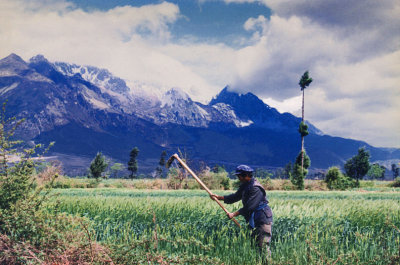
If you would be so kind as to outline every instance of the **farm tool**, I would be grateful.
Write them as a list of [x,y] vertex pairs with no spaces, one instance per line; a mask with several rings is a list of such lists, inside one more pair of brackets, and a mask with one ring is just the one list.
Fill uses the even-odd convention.
[[[168,160],[166,164],[166,167],[169,168],[174,160],[177,160],[183,168],[187,170],[192,176],[200,185],[203,189],[207,191],[207,192],[210,196],[214,194],[208,188],[201,180],[187,165],[177,154],[173,154]],[[227,210],[218,200],[214,200],[227,214],[229,213]],[[233,221],[234,221],[237,226],[240,227],[240,225],[236,219],[234,218],[230,219]]]

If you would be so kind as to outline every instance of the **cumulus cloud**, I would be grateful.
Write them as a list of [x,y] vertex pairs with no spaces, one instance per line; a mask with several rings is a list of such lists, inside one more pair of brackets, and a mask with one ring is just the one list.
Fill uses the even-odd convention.
[[[152,84],[157,87],[180,87],[198,96],[196,99],[205,100],[204,93],[209,97],[215,93],[216,86],[205,78],[186,65],[184,60],[174,52],[182,47],[182,54],[190,54],[186,50],[185,45],[172,45],[169,26],[181,17],[178,5],[166,2],[139,7],[123,6],[104,11],[95,11],[87,12],[77,8],[67,2],[51,0],[34,2],[26,1],[3,0],[1,4],[0,17],[0,27],[1,58],[13,52],[27,59],[39,53],[45,55],[50,61],[63,61],[81,64],[93,65],[106,68],[115,74],[129,81],[138,81]],[[207,47],[194,47],[199,53],[203,53]],[[223,50],[222,47],[210,47],[214,50]],[[193,54],[192,62],[196,58]],[[169,54],[175,54],[175,58]],[[196,55],[200,58],[204,55]],[[208,72],[203,70],[204,74]]]
[[171,26],[182,18],[178,5],[166,2],[139,7],[123,6],[104,11],[83,11],[67,1],[57,0],[0,0],[0,58],[14,52],[26,59],[40,53],[52,61],[63,61],[107,68],[116,75],[130,81],[138,81],[161,87],[180,87],[191,95],[193,99],[206,102],[227,84],[235,91],[243,93],[252,92],[280,111],[289,111],[298,115],[300,100],[299,78],[305,70],[309,70],[314,81],[306,91],[306,118],[326,133],[363,140],[378,146],[400,146],[400,119],[397,105],[400,100],[398,85],[400,81],[400,3],[394,0],[337,2],[333,0],[320,1],[314,0],[225,0],[228,4],[233,2],[240,3],[250,2],[264,4],[272,9],[272,16],[250,17],[242,27],[253,35],[243,42],[241,48],[230,47],[226,44],[201,42],[197,39],[175,40],[170,31]]
[[[352,1],[347,2],[302,0],[298,1],[264,0],[257,1],[229,0],[225,2],[257,2],[265,4],[272,9],[273,15],[268,19],[262,16],[251,18],[244,25],[245,30],[254,31],[252,43],[237,52],[237,73],[232,81],[232,89],[242,93],[249,89],[269,102],[274,103],[282,110],[288,110],[297,115],[299,106],[294,104],[290,108],[287,103],[301,93],[297,82],[304,71],[309,70],[314,81],[306,91],[306,118],[326,133],[363,140],[378,146],[400,146],[400,113],[397,106],[400,101],[400,60],[399,56],[400,30],[400,2],[386,0],[381,2],[371,1],[362,2]],[[242,68],[241,61],[247,61]]]

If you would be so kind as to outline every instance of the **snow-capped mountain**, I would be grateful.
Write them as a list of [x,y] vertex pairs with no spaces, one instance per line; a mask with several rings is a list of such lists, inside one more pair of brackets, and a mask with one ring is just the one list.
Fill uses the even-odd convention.
[[[113,76],[108,70],[90,66],[82,66],[61,62],[57,62],[53,64],[57,70],[67,76],[78,76],[87,81],[99,87],[103,94],[107,94],[117,100],[120,109],[127,113],[135,114],[137,116],[160,125],[170,123],[199,127],[207,127],[210,123],[217,122],[222,122],[231,124],[238,127],[242,127],[254,123],[249,120],[242,120],[236,115],[234,110],[225,104],[219,104],[215,106],[207,106],[193,101],[181,88],[172,88],[166,91],[164,88],[150,87],[140,83],[133,83],[130,88],[123,79]],[[92,104],[96,108],[107,110],[109,107],[106,102],[103,102],[90,93],[86,93],[85,99]],[[34,57],[42,60],[46,60],[41,55]]]
[[[288,113],[282,114],[262,101],[253,93],[239,94],[230,91],[228,86],[207,104],[202,104],[194,101],[182,89],[176,88],[165,89],[138,82],[127,82],[115,76],[107,70],[89,66],[82,66],[58,62],[54,63],[48,61],[44,56],[38,55],[26,62],[17,55],[12,54],[0,61],[0,101],[7,101],[7,115],[26,119],[16,136],[26,140],[43,143],[57,141],[51,152],[65,158],[63,162],[68,163],[71,156],[86,157],[81,161],[88,161],[99,151],[118,161],[125,162],[132,147],[137,146],[141,150],[139,160],[144,168],[151,170],[155,167],[161,151],[176,152],[178,148],[187,151],[194,160],[230,165],[244,163],[256,166],[282,166],[293,159],[299,151],[299,135],[297,131],[300,119]],[[372,147],[363,142],[324,135],[316,128],[310,124],[310,133],[306,141],[306,147],[314,167],[327,167],[341,164],[356,153],[359,147],[367,146],[374,160],[386,160],[400,157],[400,150],[389,150]]]

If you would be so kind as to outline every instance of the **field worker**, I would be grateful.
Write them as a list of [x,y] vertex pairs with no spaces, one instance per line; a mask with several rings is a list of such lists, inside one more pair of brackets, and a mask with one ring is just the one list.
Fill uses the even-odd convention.
[[269,246],[272,234],[272,224],[273,220],[271,208],[269,206],[265,190],[262,186],[253,176],[253,169],[246,165],[239,165],[236,169],[235,174],[241,183],[239,188],[235,193],[225,196],[220,196],[212,194],[211,198],[215,200],[223,200],[224,203],[231,204],[236,202],[242,199],[243,207],[234,213],[226,213],[230,219],[239,215],[243,215],[252,230],[252,237],[255,238],[258,248],[263,254],[266,249],[268,257],[270,254]]

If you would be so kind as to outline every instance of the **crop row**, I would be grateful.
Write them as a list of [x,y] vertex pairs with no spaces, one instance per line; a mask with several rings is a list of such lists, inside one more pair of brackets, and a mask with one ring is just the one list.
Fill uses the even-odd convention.
[[[96,232],[97,240],[109,244],[116,244],[125,248],[138,242],[151,242],[151,248],[174,255],[203,256],[214,258],[226,264],[256,264],[260,262],[258,252],[252,247],[249,234],[243,219],[239,218],[243,228],[239,229],[232,222],[228,220],[223,212],[207,195],[204,191],[156,191],[96,190],[63,190],[58,198],[58,210],[89,217],[94,222],[92,227]],[[270,204],[274,213],[273,238],[271,245],[273,262],[277,264],[307,264],[316,263],[327,264],[331,263],[342,264],[356,262],[362,264],[386,264],[399,253],[400,235],[396,227],[400,227],[400,206],[398,193],[374,193],[328,192],[270,192]],[[240,207],[240,203],[226,206],[232,212]]]

